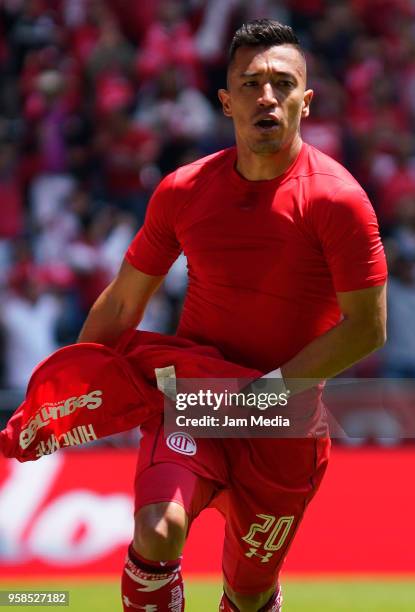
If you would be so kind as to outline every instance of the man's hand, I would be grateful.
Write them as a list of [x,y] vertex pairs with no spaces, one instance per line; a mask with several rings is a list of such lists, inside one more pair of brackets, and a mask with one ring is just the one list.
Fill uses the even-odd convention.
[[285,404],[285,396],[288,400],[290,393],[286,388],[283,378],[279,370],[275,370],[261,377],[256,379],[242,389],[240,393],[244,395],[236,405],[252,407],[254,411],[257,410],[266,410],[269,406],[274,407],[278,405],[282,399]]

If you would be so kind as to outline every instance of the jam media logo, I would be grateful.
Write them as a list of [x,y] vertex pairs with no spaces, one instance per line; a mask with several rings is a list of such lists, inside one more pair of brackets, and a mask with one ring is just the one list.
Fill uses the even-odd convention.
[[195,440],[189,434],[182,432],[176,432],[169,435],[166,441],[167,446],[172,450],[181,454],[187,455],[191,456],[196,454],[197,450],[197,446]]

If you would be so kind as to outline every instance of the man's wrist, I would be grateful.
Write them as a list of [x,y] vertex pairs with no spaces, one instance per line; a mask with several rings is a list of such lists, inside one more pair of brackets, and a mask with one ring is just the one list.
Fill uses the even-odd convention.
[[280,379],[280,381],[279,381],[282,385],[284,389],[284,391],[286,391],[286,387],[283,375],[281,369],[282,368],[278,368],[274,370],[273,370],[262,376],[260,380],[265,379]]

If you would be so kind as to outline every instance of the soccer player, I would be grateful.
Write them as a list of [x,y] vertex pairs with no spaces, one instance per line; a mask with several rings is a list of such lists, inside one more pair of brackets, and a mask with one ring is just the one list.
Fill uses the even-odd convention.
[[[386,266],[375,215],[365,192],[342,166],[300,139],[300,121],[309,115],[313,91],[306,87],[306,66],[304,54],[291,28],[267,19],[248,22],[235,33],[231,46],[226,88],[218,91],[224,114],[233,120],[237,145],[178,169],[161,181],[150,202],[145,223],[133,241],[117,276],[92,307],[79,339],[114,344],[122,332],[137,325],[149,299],[181,251],[188,257],[189,285],[178,330],[180,336],[219,348],[226,359],[289,379],[324,379],[334,376],[384,343]],[[326,437],[305,437],[301,439],[189,439],[190,449],[174,443],[174,438],[164,439],[161,417],[154,417],[143,429],[136,479],[135,533],[128,554],[122,580],[123,610],[175,612],[185,609],[179,559],[191,523],[206,506],[215,505],[225,513],[226,523],[223,556],[224,592],[219,610],[249,612],[281,610],[279,571],[306,508],[321,482],[328,461],[329,442]]]

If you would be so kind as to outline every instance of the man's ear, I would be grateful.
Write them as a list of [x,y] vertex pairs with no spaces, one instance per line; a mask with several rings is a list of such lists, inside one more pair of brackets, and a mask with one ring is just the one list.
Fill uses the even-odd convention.
[[232,117],[232,114],[230,96],[229,91],[225,89],[219,89],[218,92],[218,97],[222,105],[222,109],[225,116],[230,117]]
[[301,113],[301,117],[304,118],[308,117],[310,113],[310,105],[314,94],[313,90],[310,89],[305,91],[304,96],[302,109]]

